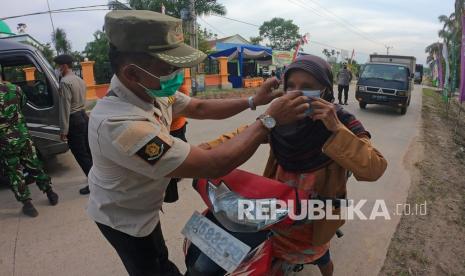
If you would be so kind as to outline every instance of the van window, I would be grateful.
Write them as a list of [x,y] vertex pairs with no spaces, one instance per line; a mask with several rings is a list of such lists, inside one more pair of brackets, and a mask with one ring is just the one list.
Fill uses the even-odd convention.
[[[2,79],[17,85],[21,87],[27,98],[30,104],[37,108],[48,108],[53,106],[53,95],[46,77],[45,73],[31,61],[29,57],[25,55],[10,55],[8,56],[0,56],[0,66]],[[26,78],[26,71],[31,69],[27,68],[34,68],[33,74],[30,78]]]

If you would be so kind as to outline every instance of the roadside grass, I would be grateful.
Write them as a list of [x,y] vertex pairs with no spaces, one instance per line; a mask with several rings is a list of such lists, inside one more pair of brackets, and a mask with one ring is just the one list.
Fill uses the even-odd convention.
[[461,128],[465,129],[465,114],[458,118],[459,106],[452,102],[446,111],[447,104],[437,91],[430,89],[423,89],[422,119],[421,134],[414,146],[415,150],[420,153],[421,160],[413,160],[407,165],[411,171],[412,181],[407,200],[407,204],[427,203],[427,215],[402,216],[390,244],[384,265],[379,275],[465,275],[465,208],[465,193],[464,144],[460,142],[465,140],[460,131],[455,134],[455,126],[458,119],[461,124]]

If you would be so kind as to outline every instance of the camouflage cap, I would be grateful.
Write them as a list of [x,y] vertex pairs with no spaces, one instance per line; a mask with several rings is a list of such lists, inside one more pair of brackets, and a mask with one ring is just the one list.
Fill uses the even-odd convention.
[[193,67],[205,59],[206,55],[202,52],[187,45],[184,42],[181,20],[167,15],[151,11],[143,10],[115,10],[106,14],[105,19],[105,31],[111,44],[115,46],[117,50],[124,52],[145,52],[174,66],[179,67]]

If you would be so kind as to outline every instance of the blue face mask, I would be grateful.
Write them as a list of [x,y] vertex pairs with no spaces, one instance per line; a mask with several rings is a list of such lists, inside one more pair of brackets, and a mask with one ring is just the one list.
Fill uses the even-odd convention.
[[141,70],[152,77],[158,79],[160,82],[160,89],[154,89],[146,87],[140,83],[137,84],[142,87],[149,96],[153,98],[173,96],[176,92],[181,86],[184,80],[184,70],[180,69],[168,75],[164,76],[157,77],[151,73],[135,64],[131,64]]
[[[307,102],[311,103],[312,100],[311,97],[316,98],[320,98],[321,92],[320,90],[302,90],[303,95],[307,97],[308,97],[309,101]],[[305,115],[311,115],[313,112],[313,110],[311,106],[305,111]]]

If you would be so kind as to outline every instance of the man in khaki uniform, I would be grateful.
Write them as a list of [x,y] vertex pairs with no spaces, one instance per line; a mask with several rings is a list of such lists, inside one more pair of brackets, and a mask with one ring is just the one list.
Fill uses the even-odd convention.
[[196,178],[205,177],[218,177],[226,174],[249,159],[261,143],[266,140],[269,132],[276,124],[292,123],[304,117],[305,110],[309,108],[306,97],[297,92],[276,99],[262,116],[244,131],[226,143],[212,150],[204,150],[169,135],[169,128],[173,117],[182,116],[198,119],[223,119],[259,105],[267,104],[277,96],[270,92],[280,83],[275,79],[270,79],[259,90],[255,96],[244,99],[198,100],[177,92],[183,80],[182,68],[189,68],[201,62],[205,57],[203,53],[184,44],[180,19],[149,11],[112,11],[105,16],[105,30],[110,42],[110,61],[115,73],[112,79],[108,95],[99,101],[91,112],[89,126],[89,143],[93,158],[93,166],[89,174],[90,195],[87,211],[105,237],[114,247],[130,275],[181,275],[176,267],[168,258],[168,253],[163,237],[159,220],[159,211],[162,206],[165,190],[171,178],[180,177]]

